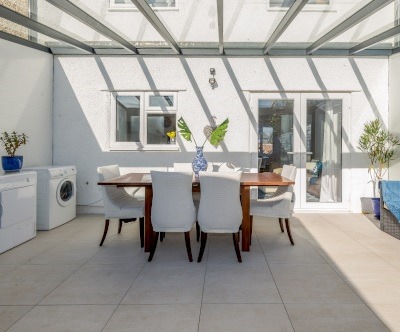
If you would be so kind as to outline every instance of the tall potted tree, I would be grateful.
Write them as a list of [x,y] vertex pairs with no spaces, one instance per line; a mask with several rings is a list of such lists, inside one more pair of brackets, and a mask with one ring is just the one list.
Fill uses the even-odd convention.
[[368,171],[370,175],[373,186],[373,192],[372,205],[375,217],[378,219],[380,218],[380,199],[378,196],[378,183],[385,175],[389,166],[389,162],[395,158],[395,154],[396,146],[399,145],[399,139],[388,131],[383,129],[380,121],[378,119],[365,123],[363,132],[358,141],[358,149],[367,154],[370,161],[370,165]]
[[11,133],[3,132],[0,137],[0,141],[1,145],[6,149],[7,156],[2,156],[2,167],[5,172],[18,172],[21,170],[23,163],[23,156],[15,155],[16,151],[21,145],[25,145],[28,140],[28,136],[24,133],[20,134],[14,131]]

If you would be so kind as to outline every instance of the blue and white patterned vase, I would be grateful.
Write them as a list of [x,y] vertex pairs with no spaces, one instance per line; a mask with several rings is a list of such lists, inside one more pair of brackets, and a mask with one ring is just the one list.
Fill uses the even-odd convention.
[[199,175],[199,171],[204,171],[206,170],[208,165],[206,159],[204,158],[203,151],[203,147],[196,147],[196,156],[192,163],[192,167],[195,174],[197,176]]

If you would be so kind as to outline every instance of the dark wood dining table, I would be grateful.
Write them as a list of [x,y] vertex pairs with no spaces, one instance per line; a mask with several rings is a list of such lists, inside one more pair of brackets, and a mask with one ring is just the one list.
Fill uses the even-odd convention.
[[[263,173],[242,173],[241,178],[241,200],[243,216],[242,225],[242,251],[250,251],[251,228],[250,211],[250,186],[284,186],[293,185],[294,181],[285,178],[278,174],[267,172]],[[124,187],[145,187],[145,251],[149,252],[151,247],[153,236],[152,237],[153,232],[151,218],[152,196],[153,197],[151,175],[148,173],[130,173],[118,177],[98,182],[98,185]],[[200,187],[198,178],[193,177],[193,191],[199,191]]]

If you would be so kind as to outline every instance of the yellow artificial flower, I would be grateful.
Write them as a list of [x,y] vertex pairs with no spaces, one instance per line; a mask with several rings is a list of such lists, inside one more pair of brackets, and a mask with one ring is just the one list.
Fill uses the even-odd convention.
[[167,132],[167,136],[170,138],[175,138],[176,136],[176,131],[170,131],[172,132]]

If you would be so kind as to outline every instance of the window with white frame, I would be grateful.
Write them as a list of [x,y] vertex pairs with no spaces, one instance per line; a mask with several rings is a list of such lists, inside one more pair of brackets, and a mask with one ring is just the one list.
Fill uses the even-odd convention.
[[[278,8],[289,8],[294,2],[294,0],[270,0],[269,3],[269,7]],[[330,1],[331,0],[309,0],[307,4],[308,5],[329,5]]]
[[173,150],[177,149],[172,132],[176,132],[177,92],[142,92],[138,93],[130,92],[113,93],[111,107],[111,130],[110,149],[113,150]]
[[[154,8],[161,9],[168,9],[177,8],[177,0],[146,0],[149,5]],[[119,9],[131,9],[136,8],[133,4],[131,0],[110,0],[110,8]]]

